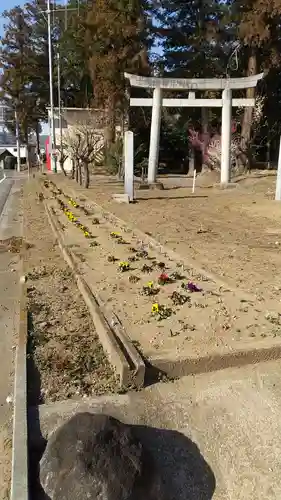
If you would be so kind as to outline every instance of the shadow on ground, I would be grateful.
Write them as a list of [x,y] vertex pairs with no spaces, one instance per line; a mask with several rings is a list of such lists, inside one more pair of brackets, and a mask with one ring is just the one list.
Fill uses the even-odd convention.
[[[136,202],[142,201],[159,200],[170,200],[185,199],[204,198],[208,198],[208,196],[206,195],[192,195],[175,196],[171,196],[168,194],[169,195],[157,196],[141,197],[137,196]],[[165,189],[164,192],[166,191]]]
[[211,500],[215,490],[216,482],[214,474],[211,468],[206,461],[195,443],[180,432],[176,431],[136,425],[134,431],[140,440],[151,452],[160,471],[167,495],[167,500]]
[[39,464],[47,443],[41,434],[39,420],[39,405],[41,402],[41,377],[33,358],[34,344],[33,334],[34,332],[34,328],[31,314],[29,312],[28,319],[27,368],[27,392],[28,414],[28,439],[29,461],[29,480],[30,500],[50,500],[41,487],[39,479]]

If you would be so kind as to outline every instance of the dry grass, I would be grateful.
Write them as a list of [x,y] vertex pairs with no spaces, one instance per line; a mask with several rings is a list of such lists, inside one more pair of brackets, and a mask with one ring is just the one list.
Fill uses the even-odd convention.
[[78,290],[71,272],[63,260],[59,250],[54,241],[51,229],[47,222],[43,205],[38,201],[36,181],[31,181],[25,188],[23,204],[24,208],[25,224],[24,235],[26,240],[35,243],[25,251],[25,266],[27,274],[29,322],[29,379],[34,382],[29,388],[29,397],[31,403],[61,400],[69,398],[79,398],[86,395],[98,395],[117,391],[117,383],[115,375],[104,353],[94,328],[89,312]]

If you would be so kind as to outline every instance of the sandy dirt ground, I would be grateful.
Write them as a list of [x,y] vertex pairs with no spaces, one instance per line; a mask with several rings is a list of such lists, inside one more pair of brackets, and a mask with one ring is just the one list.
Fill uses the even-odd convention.
[[[62,193],[49,189],[52,207],[59,219],[62,232],[66,242],[80,260],[80,267],[86,276],[88,282],[94,284],[103,301],[111,306],[120,319],[131,339],[136,342],[147,358],[172,356],[177,359],[188,354],[195,357],[208,356],[216,354],[224,355],[240,349],[250,349],[254,347],[267,347],[279,341],[281,334],[280,319],[278,313],[265,309],[262,298],[252,302],[244,299],[227,289],[223,289],[202,275],[195,274],[191,268],[177,268],[177,262],[169,260],[163,261],[163,256],[155,251],[149,250],[146,258],[139,257],[139,252],[143,250],[140,241],[129,232],[122,233],[123,244],[119,244],[120,239],[112,238],[111,232],[121,231],[119,227],[110,223],[94,210],[84,215],[82,203],[67,196],[67,187]],[[72,215],[87,227],[91,237],[85,238],[83,232],[69,221],[58,202],[63,202]],[[171,317],[158,321],[159,317],[150,315],[154,303],[170,308],[172,312]],[[165,271],[168,276],[178,275],[172,282],[158,287],[157,283],[160,273],[158,265],[161,260],[165,265]],[[151,280],[159,292],[154,296],[143,295],[143,287]],[[131,270],[125,273],[118,272],[118,262],[133,260],[130,264]],[[190,293],[181,287],[191,281],[202,290]],[[184,304],[175,303],[172,298],[176,291],[176,298],[187,300]],[[143,272],[143,266],[149,266],[150,272]],[[80,207],[70,205],[72,201],[80,203]],[[205,234],[202,227],[200,236]],[[132,247],[138,251],[132,253]],[[113,257],[117,262],[109,261]],[[126,207],[127,212],[132,207]],[[132,276],[136,281],[131,282]]]
[[29,403],[33,404],[70,398],[80,398],[85,395],[111,393],[117,388],[115,376],[106,358],[96,335],[92,321],[86,306],[77,288],[71,273],[58,248],[47,220],[43,204],[38,197],[40,190],[35,180],[25,186],[23,202],[24,214],[24,237],[29,247],[25,252],[25,272],[27,276],[28,292],[29,327]]
[[146,232],[150,233],[161,242],[185,256],[193,259],[207,269],[242,289],[266,298],[281,300],[281,283],[279,271],[281,260],[280,248],[281,244],[281,205],[274,201],[275,176],[247,178],[239,182],[237,188],[225,190],[207,188],[203,185],[211,185],[211,178],[207,177],[205,182],[201,181],[193,196],[191,192],[190,179],[185,180],[185,188],[179,187],[182,179],[165,179],[166,190],[162,191],[136,191],[137,203],[129,206],[116,203],[111,198],[112,193],[122,192],[122,186],[111,179],[93,178],[91,189],[84,190],[69,181],[70,185],[75,187],[81,196],[85,194],[122,219]]

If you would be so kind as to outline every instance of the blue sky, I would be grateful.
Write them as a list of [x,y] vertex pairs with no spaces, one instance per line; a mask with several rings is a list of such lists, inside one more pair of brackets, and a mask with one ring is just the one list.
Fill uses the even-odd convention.
[[2,16],[3,11],[8,10],[16,6],[17,5],[23,6],[26,1],[27,0],[20,0],[16,1],[12,0],[1,0],[0,3],[1,4],[0,7],[0,36],[3,36],[3,25],[5,20],[4,19]]

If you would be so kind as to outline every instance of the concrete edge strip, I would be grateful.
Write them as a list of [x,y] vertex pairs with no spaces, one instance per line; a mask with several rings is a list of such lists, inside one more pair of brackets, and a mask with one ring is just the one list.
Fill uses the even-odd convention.
[[113,328],[115,335],[126,354],[128,361],[132,364],[132,368],[134,372],[133,379],[133,384],[137,387],[141,387],[144,385],[145,377],[146,365],[141,356],[135,347],[133,343],[126,333],[125,329],[119,319],[113,311],[103,304],[102,300],[99,297],[96,293],[97,300],[100,308],[109,325]]
[[6,176],[4,172],[4,175],[2,179],[0,179],[0,185],[6,178]]
[[79,290],[88,308],[101,343],[109,359],[120,379],[120,386],[123,387],[129,386],[132,382],[132,372],[130,364],[121,349],[110,326],[107,322],[92,291],[84,279],[79,273],[77,269],[77,266],[70,250],[66,248],[62,237],[59,233],[59,229],[54,217],[51,212],[45,200],[44,199],[44,204],[48,219],[63,256],[65,260],[73,272]]
[[[121,322],[118,317],[114,312],[111,307],[104,303],[96,289],[94,289],[92,283],[91,285],[79,274],[80,279],[84,284],[90,296],[90,300],[94,300],[110,329],[114,334],[117,341],[131,368],[131,382],[137,387],[141,387],[144,385],[145,371],[145,363],[126,332]],[[78,260],[71,250],[67,249],[76,268],[79,269],[79,264]],[[90,270],[88,267],[87,263],[84,263],[85,268]]]
[[[26,284],[21,282],[19,329],[19,335],[16,349],[15,366],[14,391],[13,431],[12,452],[11,496],[10,500],[28,500],[29,496],[28,491],[28,442],[27,419],[27,377],[26,356],[28,329],[27,304],[27,293]],[[23,264],[21,261],[21,269],[23,269]]]
[[14,183],[12,182],[8,191],[5,196],[5,200],[1,210],[0,211],[0,222],[2,221],[3,217],[6,212],[7,207],[9,202],[9,196],[12,191],[12,189],[14,185]]
[[[112,213],[107,211],[100,205],[85,196],[87,195],[81,194],[84,198],[89,206],[92,206],[101,212],[106,220],[117,223],[121,228],[129,230],[136,236],[156,251],[160,252],[163,255],[181,264],[192,268],[199,274],[204,275],[211,281],[224,288],[229,290],[245,300],[252,302],[257,300],[255,296],[246,292],[241,291],[236,287],[222,280],[214,274],[198,266],[192,259],[188,259],[162,244],[154,238],[146,234],[139,229],[119,218]],[[70,185],[68,189],[73,192],[72,197],[79,195]]]

